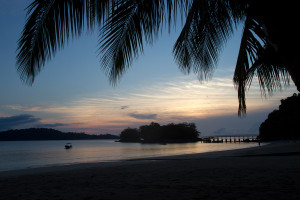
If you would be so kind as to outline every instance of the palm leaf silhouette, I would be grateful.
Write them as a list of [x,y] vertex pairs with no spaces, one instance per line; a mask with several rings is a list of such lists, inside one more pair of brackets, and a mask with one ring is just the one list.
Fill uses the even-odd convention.
[[[289,84],[290,74],[299,90],[300,86],[300,70],[298,70],[299,59],[290,55],[289,44],[292,40],[287,36],[291,35],[296,44],[300,43],[298,39],[298,32],[294,31],[288,34],[283,31],[293,26],[298,17],[297,7],[299,3],[292,1],[284,5],[273,1],[236,0],[128,0],[34,0],[28,7],[28,17],[21,36],[18,42],[17,69],[22,80],[28,84],[32,84],[36,76],[57,51],[63,47],[71,37],[78,37],[86,27],[89,30],[99,29],[99,53],[101,66],[108,76],[111,83],[115,84],[138,56],[143,53],[144,46],[152,43],[167,26],[170,32],[172,25],[176,24],[178,15],[185,20],[182,30],[174,46],[173,51],[175,59],[183,73],[195,72],[201,81],[211,77],[215,69],[219,56],[226,42],[233,33],[238,23],[244,22],[245,24],[233,80],[238,93],[239,107],[238,115],[246,114],[246,100],[245,93],[250,86],[254,77],[258,77],[258,81],[263,96],[274,92]],[[279,52],[278,46],[283,47]],[[289,62],[294,59],[294,63]],[[278,12],[282,13],[279,17]]]

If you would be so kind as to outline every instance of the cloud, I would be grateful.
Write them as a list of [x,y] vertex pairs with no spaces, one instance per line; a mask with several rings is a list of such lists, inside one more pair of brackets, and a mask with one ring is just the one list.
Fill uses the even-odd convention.
[[134,118],[137,119],[156,119],[157,118],[157,114],[141,114],[131,113],[127,115],[129,115],[129,116]]
[[122,111],[123,110],[129,108],[129,106],[121,106]]
[[[7,117],[0,117],[0,131],[19,128],[52,128],[66,126],[70,125],[71,124],[61,123],[51,123],[45,124],[47,123],[42,123],[40,118],[38,118],[32,115],[26,114],[21,114],[23,115],[18,115]],[[71,123],[74,124],[79,124],[77,123]]]
[[0,117],[0,130],[5,130],[12,129],[15,127],[27,125],[32,124],[39,124],[40,122],[40,118],[34,117],[36,116],[25,114],[21,114],[23,115],[19,115],[8,117]]
[[41,128],[52,128],[65,126],[76,125],[81,125],[85,123],[53,123],[51,124],[40,124],[34,127]]
[[53,128],[57,127],[66,126],[70,124],[58,123],[54,123],[52,124],[41,124],[36,126],[36,127],[41,128]]

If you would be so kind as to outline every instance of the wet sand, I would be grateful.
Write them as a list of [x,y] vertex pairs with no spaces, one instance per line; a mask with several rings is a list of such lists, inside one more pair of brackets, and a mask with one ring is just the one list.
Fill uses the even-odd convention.
[[228,151],[188,155],[139,159],[116,162],[82,164],[65,166],[49,167],[6,172],[0,172],[0,199],[31,199],[82,199],[86,200],[99,199],[290,199],[300,199],[300,141],[279,143],[253,148]]

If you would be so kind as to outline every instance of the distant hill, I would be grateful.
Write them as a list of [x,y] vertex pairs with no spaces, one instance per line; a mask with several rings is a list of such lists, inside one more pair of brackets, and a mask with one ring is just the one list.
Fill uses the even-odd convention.
[[119,136],[109,134],[99,135],[90,135],[83,133],[75,133],[71,132],[65,133],[54,129],[42,128],[31,128],[29,129],[9,130],[0,132],[0,141],[8,141],[29,140],[75,140],[96,139],[119,139]]

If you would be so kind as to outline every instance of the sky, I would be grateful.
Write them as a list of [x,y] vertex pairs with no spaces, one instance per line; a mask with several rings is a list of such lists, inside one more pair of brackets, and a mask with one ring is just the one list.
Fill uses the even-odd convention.
[[227,43],[222,53],[212,78],[206,81],[200,82],[195,74],[183,74],[179,69],[172,54],[172,49],[179,34],[180,25],[170,33],[166,31],[162,33],[154,43],[145,47],[143,54],[138,57],[114,87],[100,66],[98,48],[99,32],[85,32],[78,38],[71,39],[64,48],[58,51],[36,78],[34,84],[30,86],[21,81],[16,69],[17,42],[20,36],[26,20],[26,7],[31,1],[17,0],[0,0],[0,43],[0,131],[25,128],[52,128],[66,132],[84,132],[90,134],[119,134],[123,129],[128,127],[137,128],[153,121],[162,124],[188,122],[194,122],[203,136],[218,135],[257,135],[259,126],[267,117],[269,113],[280,106],[280,100],[290,96],[294,93],[298,93],[292,82],[290,87],[285,88],[269,97],[262,97],[258,84],[254,81],[246,96],[247,100],[247,116],[241,118],[237,116],[238,106],[237,92],[234,87],[232,79],[242,32],[242,24],[238,27],[235,33]]

